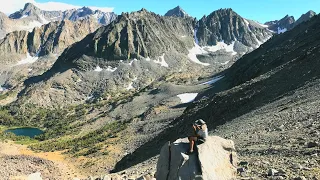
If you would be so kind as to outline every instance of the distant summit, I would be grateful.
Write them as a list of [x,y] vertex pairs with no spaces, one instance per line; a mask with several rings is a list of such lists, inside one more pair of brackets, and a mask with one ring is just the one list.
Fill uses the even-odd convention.
[[175,8],[168,11],[165,15],[166,16],[183,17],[181,18],[188,17],[190,16],[179,6],[175,7]]
[[26,3],[23,9],[21,9],[21,10],[14,13],[9,16],[9,18],[14,19],[18,19],[29,16],[33,16],[41,14],[41,10],[35,6],[31,3]]
[[313,11],[311,10],[301,16],[296,22],[295,18],[292,16],[286,15],[285,17],[279,20],[271,21],[265,23],[265,25],[267,25],[269,29],[279,34],[283,33],[294,28],[295,26],[299,25],[299,24],[309,20],[310,19],[317,14]]
[[303,22],[307,21],[312,18],[312,17],[316,15],[317,14],[313,11],[311,10],[301,16],[295,23],[295,26]]
[[20,10],[8,16],[0,12],[0,40],[7,34],[14,31],[18,31],[25,30],[31,32],[36,27],[40,27],[51,22],[69,20],[74,22],[76,21],[89,20],[93,23],[98,23],[101,25],[108,25],[117,18],[116,14],[112,12],[104,12],[99,10],[95,10],[89,7],[84,7],[76,9],[72,9],[64,11],[47,11],[39,8],[31,3],[26,3],[24,7]]

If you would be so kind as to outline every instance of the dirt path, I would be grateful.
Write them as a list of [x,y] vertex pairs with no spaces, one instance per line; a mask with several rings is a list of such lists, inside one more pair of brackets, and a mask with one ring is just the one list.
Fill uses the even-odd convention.
[[87,177],[81,173],[80,172],[71,161],[72,160],[68,160],[66,156],[61,153],[63,152],[42,152],[38,153],[31,150],[25,145],[19,145],[12,142],[0,142],[0,160],[2,157],[9,156],[13,156],[22,155],[34,157],[52,161],[54,165],[60,172],[63,178],[67,180],[76,178],[76,177],[81,179]]

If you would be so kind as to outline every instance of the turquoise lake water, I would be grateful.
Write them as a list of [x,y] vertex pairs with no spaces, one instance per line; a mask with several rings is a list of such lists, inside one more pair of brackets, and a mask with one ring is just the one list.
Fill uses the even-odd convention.
[[18,128],[14,129],[10,129],[5,131],[6,132],[11,132],[18,136],[27,136],[31,138],[33,138],[38,135],[40,135],[44,133],[43,131],[37,128]]

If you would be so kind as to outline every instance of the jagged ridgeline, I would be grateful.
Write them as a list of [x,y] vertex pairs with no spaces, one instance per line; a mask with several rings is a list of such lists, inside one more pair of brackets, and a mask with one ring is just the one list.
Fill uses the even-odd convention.
[[[145,9],[130,14],[124,13],[118,17],[118,20],[107,26],[99,28],[95,33],[89,35],[80,42],[66,49],[58,60],[54,66],[58,66],[68,64],[72,67],[75,67],[88,70],[94,67],[84,62],[89,58],[80,58],[85,55],[94,58],[102,58],[106,61],[125,60],[137,58],[137,59],[146,58],[156,59],[156,57],[161,56],[165,53],[172,51],[184,54],[187,54],[189,49],[193,48],[193,34],[194,20],[191,18],[181,18],[163,17],[147,11]],[[97,64],[91,64],[95,66]]]
[[63,50],[72,44],[81,40],[88,34],[94,32],[100,25],[95,21],[89,19],[85,19],[73,22],[68,20],[62,21],[51,22],[38,28],[32,29],[34,30],[30,32],[26,31],[17,31],[7,34],[4,38],[0,40],[0,62],[4,64],[10,64],[15,63],[20,60],[26,57],[27,53],[31,56],[38,57],[46,55],[50,53],[56,54],[60,54]]
[[[198,72],[199,76],[206,73],[219,71],[222,65],[234,61],[242,55],[255,49],[270,38],[272,34],[267,28],[260,24],[243,18],[230,9],[222,9],[217,11],[197,22],[195,18],[187,17],[183,18],[179,17],[161,16],[143,9],[141,11],[130,13],[124,13],[117,18],[117,20],[106,26],[101,27],[96,31],[88,35],[82,40],[66,48],[51,68],[41,76],[28,79],[25,84],[29,86],[24,92],[34,92],[27,94],[44,93],[42,97],[28,97],[33,103],[37,104],[45,102],[53,105],[61,104],[61,102],[82,102],[93,94],[98,94],[96,97],[108,91],[128,91],[125,89],[141,89],[160,78],[172,73],[183,72],[188,74]],[[62,88],[69,94],[74,94],[76,98],[63,95]],[[55,98],[51,97],[55,92],[59,92]],[[223,28],[230,29],[226,34]],[[70,72],[67,78],[65,72]],[[41,86],[44,82],[48,86]],[[58,83],[60,87],[55,91]],[[212,25],[214,21],[218,26]],[[62,78],[68,79],[60,82]],[[205,29],[212,29],[211,32]]]
[[287,31],[290,30],[301,23],[309,20],[314,16],[317,14],[313,11],[311,10],[306,13],[302,15],[301,16],[296,22],[295,18],[292,16],[286,15],[286,16],[279,20],[271,21],[265,23],[265,25],[267,25],[270,30],[274,31],[274,32],[279,34]]
[[103,12],[99,10],[93,10],[87,7],[85,7],[78,9],[72,9],[64,11],[45,11],[40,9],[31,3],[26,3],[24,8],[12,14],[8,17],[4,14],[0,12],[0,39],[4,37],[8,33],[15,31],[23,30],[32,31],[34,27],[39,27],[50,22],[67,20],[74,21],[83,20],[85,19],[94,21],[102,25],[106,25],[116,19],[117,15],[112,12]]

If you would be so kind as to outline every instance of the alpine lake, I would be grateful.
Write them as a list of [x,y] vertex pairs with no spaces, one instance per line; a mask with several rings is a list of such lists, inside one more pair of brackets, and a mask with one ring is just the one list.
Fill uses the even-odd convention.
[[26,137],[34,138],[35,136],[40,135],[44,133],[43,131],[37,128],[25,127],[21,128],[18,128],[5,130],[7,131],[4,132],[9,132],[13,133],[18,136],[28,136]]

